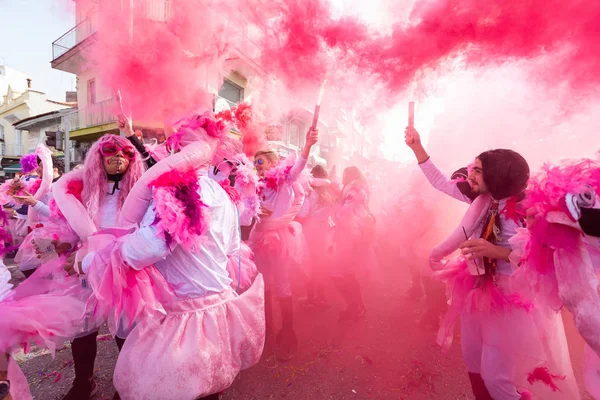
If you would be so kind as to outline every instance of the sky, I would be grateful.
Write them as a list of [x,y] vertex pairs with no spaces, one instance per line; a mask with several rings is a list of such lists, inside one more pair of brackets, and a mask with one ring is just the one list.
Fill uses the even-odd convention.
[[68,9],[65,1],[49,0],[0,0],[0,24],[2,31],[0,38],[0,64],[29,75],[32,80],[32,89],[47,93],[49,99],[59,101],[65,101],[65,91],[75,90],[75,75],[52,69],[50,64],[52,57],[52,42],[74,27],[75,16],[73,12]]

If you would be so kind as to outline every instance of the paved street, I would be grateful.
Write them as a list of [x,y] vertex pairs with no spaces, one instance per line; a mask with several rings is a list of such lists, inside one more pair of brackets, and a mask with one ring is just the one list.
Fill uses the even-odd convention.
[[[223,400],[269,399],[294,399],[298,400],[331,399],[442,399],[447,400],[472,399],[467,376],[461,361],[459,343],[455,344],[448,354],[442,354],[434,342],[434,332],[420,329],[416,325],[423,304],[419,301],[408,301],[402,297],[408,286],[402,273],[388,273],[385,280],[370,284],[365,297],[369,311],[366,320],[358,323],[344,324],[337,323],[337,315],[341,308],[337,295],[330,286],[328,292],[333,306],[326,310],[299,308],[297,322],[300,345],[298,357],[287,363],[278,363],[273,356],[271,340],[267,345],[263,358],[258,365],[242,373],[233,385],[223,396]],[[30,381],[34,399],[55,400],[68,391],[73,375],[70,349],[66,344],[53,359],[43,352],[23,356],[22,365]],[[101,389],[96,399],[111,399],[114,391],[110,380],[118,349],[104,327],[99,340],[99,354],[96,365],[96,375]],[[566,320],[573,356],[573,363],[581,386],[582,341],[575,332],[569,314]]]

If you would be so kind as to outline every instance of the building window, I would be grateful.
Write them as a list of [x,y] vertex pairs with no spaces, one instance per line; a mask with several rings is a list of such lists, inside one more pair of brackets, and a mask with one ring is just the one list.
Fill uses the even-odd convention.
[[21,155],[22,153],[22,134],[21,130],[15,130],[15,155]]
[[224,80],[224,82],[218,93],[219,96],[231,102],[236,104],[242,102],[244,97],[244,89],[238,85],[228,80]]
[[298,121],[292,121],[289,125],[289,145],[295,146],[299,148],[303,146],[303,135],[305,127],[305,123]]
[[6,147],[5,143],[1,143],[0,146],[0,156],[5,156],[6,154]]
[[96,88],[95,79],[91,79],[87,81],[87,98],[88,104],[95,104],[96,102]]
[[2,125],[0,125],[0,139],[4,140],[4,126]]

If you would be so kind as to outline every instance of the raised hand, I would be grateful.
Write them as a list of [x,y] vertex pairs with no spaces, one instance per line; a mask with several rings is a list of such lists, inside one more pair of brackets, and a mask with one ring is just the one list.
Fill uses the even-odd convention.
[[117,126],[122,133],[127,137],[133,136],[135,134],[134,133],[131,120],[123,114],[119,114],[117,117]]

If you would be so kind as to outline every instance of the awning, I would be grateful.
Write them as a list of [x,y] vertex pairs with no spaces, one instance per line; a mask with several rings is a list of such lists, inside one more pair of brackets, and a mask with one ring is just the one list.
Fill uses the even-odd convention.
[[21,165],[18,163],[14,164],[12,164],[8,166],[3,168],[4,171],[12,173],[21,172]]

